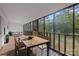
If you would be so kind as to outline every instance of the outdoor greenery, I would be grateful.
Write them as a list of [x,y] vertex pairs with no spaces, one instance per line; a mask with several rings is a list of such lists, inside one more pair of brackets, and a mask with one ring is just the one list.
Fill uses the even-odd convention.
[[42,18],[40,19],[39,20],[39,25],[38,23],[39,30],[37,31],[42,32],[44,32],[44,19]]

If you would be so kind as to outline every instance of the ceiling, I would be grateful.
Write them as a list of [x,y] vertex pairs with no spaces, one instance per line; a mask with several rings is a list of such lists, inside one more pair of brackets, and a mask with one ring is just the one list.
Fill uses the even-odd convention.
[[23,24],[36,19],[40,17],[44,16],[48,14],[56,11],[63,8],[68,6],[73,4],[71,3],[2,3],[4,4],[0,4],[1,5],[3,10],[5,13],[7,17],[9,22],[12,23]]

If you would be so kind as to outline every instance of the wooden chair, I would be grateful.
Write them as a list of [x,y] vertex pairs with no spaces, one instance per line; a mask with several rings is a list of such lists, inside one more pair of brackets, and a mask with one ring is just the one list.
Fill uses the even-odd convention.
[[20,55],[20,51],[24,49],[26,50],[26,46],[21,42],[20,38],[18,38],[14,37],[15,43],[15,55]]
[[18,51],[17,53],[18,49],[18,43],[15,36],[14,35],[15,47],[15,53],[16,57],[18,54]]

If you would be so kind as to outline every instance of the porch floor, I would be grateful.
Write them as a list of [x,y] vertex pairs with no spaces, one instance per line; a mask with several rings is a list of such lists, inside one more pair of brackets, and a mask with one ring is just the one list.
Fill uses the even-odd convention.
[[[11,37],[9,37],[9,43],[5,44],[4,46],[0,51],[0,56],[15,56],[15,44],[14,39],[11,35]],[[46,56],[47,54],[47,49],[46,48],[42,50],[40,48],[36,47],[34,48],[33,49],[34,54],[35,52],[35,56]],[[62,56],[52,50],[50,48],[49,55],[52,56]],[[22,52],[24,53],[21,53],[21,56],[25,56],[24,52],[26,51]]]

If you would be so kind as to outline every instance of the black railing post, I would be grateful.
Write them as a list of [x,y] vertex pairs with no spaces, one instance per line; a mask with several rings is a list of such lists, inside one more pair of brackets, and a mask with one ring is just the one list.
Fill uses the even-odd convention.
[[45,37],[45,16],[43,22],[43,27],[44,35]]
[[55,15],[54,13],[53,25],[53,49],[55,49]]
[[75,17],[74,16],[75,16],[74,12],[75,14],[74,7],[73,5],[73,56],[76,54],[74,54],[75,50],[74,52],[75,46]]
[[66,34],[64,34],[64,54],[66,54]]
[[58,34],[58,49],[60,53],[60,34]]
[[52,42],[51,41],[51,33],[49,33],[49,37],[50,45],[50,47]]
[[53,47],[55,50],[55,33],[53,33]]

